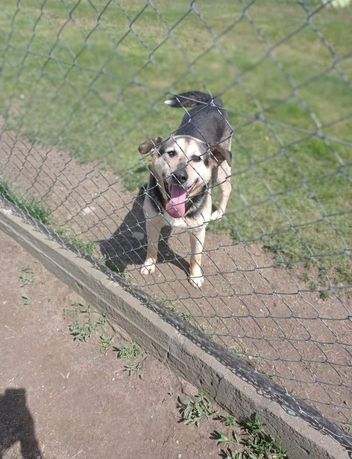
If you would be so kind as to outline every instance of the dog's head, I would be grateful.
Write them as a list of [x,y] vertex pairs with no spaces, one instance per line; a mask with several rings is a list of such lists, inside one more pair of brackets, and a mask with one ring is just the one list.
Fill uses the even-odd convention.
[[152,153],[152,172],[157,180],[162,193],[166,202],[165,207],[166,211],[174,218],[184,217],[186,210],[186,202],[196,196],[210,182],[212,175],[212,169],[219,166],[224,161],[231,162],[231,153],[227,150],[218,145],[209,147],[207,144],[195,138],[188,136],[173,136],[164,141],[159,137],[148,140],[139,146],[139,152],[142,154]]

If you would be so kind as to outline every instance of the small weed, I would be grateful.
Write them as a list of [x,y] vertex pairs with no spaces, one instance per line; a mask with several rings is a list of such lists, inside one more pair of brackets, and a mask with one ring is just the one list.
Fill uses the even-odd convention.
[[268,435],[262,432],[252,439],[247,441],[249,442],[245,447],[245,449],[240,457],[252,459],[257,458],[259,459],[262,458],[282,459],[287,458],[286,451],[278,444],[274,442],[272,438]]
[[327,274],[327,269],[323,266],[318,266],[318,276],[321,283],[324,284]]
[[69,325],[69,330],[72,337],[73,335],[73,340],[77,340],[81,342],[87,342],[88,340],[96,330],[96,324],[89,318],[88,320],[83,323],[75,322],[73,324]]
[[[164,301],[159,302],[169,311],[179,317],[183,320],[199,330],[200,331],[204,333],[205,332],[205,328],[200,324],[197,321],[190,313],[184,312],[179,312],[172,304],[168,304],[166,303],[168,302]],[[209,339],[212,339],[211,335],[207,335]]]
[[299,276],[301,280],[307,284],[308,284],[309,280],[309,277],[307,272],[304,272]]
[[262,433],[263,432],[263,428],[262,423],[259,416],[256,414],[247,420],[240,422],[240,424],[243,428],[247,430],[250,435],[257,435]]
[[108,256],[105,254],[101,254],[97,261],[97,263],[102,265],[106,265],[106,264],[108,261]]
[[196,328],[200,330],[200,331],[204,331],[204,327],[198,323],[194,317],[191,314],[182,312],[181,314],[180,312],[180,317],[184,320],[192,325]]
[[241,454],[243,453],[233,453],[229,447],[224,450],[221,450],[220,454],[219,454],[222,459],[241,459]]
[[71,324],[69,325],[69,329],[70,333],[74,340],[77,340],[83,342],[87,342],[90,337],[94,334],[98,327],[103,326],[106,322],[105,316],[101,316],[97,319],[93,319],[93,314],[89,305],[81,302],[77,302],[73,304],[73,306],[75,315],[79,314],[83,314],[87,317],[83,322],[76,320]]
[[31,266],[27,265],[21,269],[21,274],[19,275],[20,285],[22,287],[32,284],[34,280],[34,271]]
[[117,358],[122,358],[128,360],[124,368],[128,373],[129,376],[137,376],[140,378],[142,378],[143,363],[146,358],[146,356],[140,346],[136,342],[131,341],[130,343],[125,344],[118,347],[113,347],[113,350],[116,352]]
[[95,325],[96,323],[96,327],[103,326],[106,324],[106,319],[105,315],[101,315],[97,321],[96,319]]
[[[303,272],[299,277],[299,279],[303,281],[308,287],[310,291],[315,292],[319,290],[319,295],[320,299],[324,300],[328,299],[330,295],[329,291],[321,289],[321,288],[325,286],[325,277],[327,272],[325,268],[323,267],[318,267],[318,282],[311,280],[307,272]],[[309,265],[307,264],[305,269],[309,269]],[[320,288],[321,290],[318,289]]]
[[308,287],[310,291],[315,292],[317,289],[317,285],[314,281],[310,281],[308,284]]
[[116,352],[117,358],[124,358],[128,360],[133,360],[137,358],[141,353],[142,351],[139,345],[132,341],[131,342],[124,345],[122,345],[118,347],[114,347],[114,351]]
[[185,321],[193,325],[194,324],[194,320],[193,316],[189,313],[182,312],[178,314],[180,315],[179,316]]
[[210,417],[214,412],[211,406],[211,403],[207,396],[202,392],[201,392],[195,396],[194,399],[190,399],[187,403],[182,402],[179,397],[176,405],[181,415],[181,421],[185,423],[186,425],[190,424],[194,424],[198,426],[200,422]]
[[176,312],[177,315],[183,319],[183,320],[191,325],[200,331],[204,333],[205,331],[204,327],[200,324],[197,321],[190,313],[181,312],[181,313]]
[[238,421],[237,420],[234,416],[230,415],[226,416],[221,416],[221,415],[216,417],[216,420],[218,420],[223,424],[226,426],[234,426],[238,425]]
[[24,306],[25,305],[27,305],[31,304],[32,301],[31,298],[24,294],[21,297],[23,301]]
[[[233,431],[228,435],[222,432],[214,432],[212,438],[216,440],[218,445],[222,445],[226,448],[221,450],[220,457],[227,459],[263,459],[267,458],[274,459],[283,459],[287,458],[287,454],[280,444],[274,441],[272,437],[265,433],[259,415],[255,415],[249,419],[244,421],[238,421],[237,423],[241,430],[237,433]],[[222,418],[221,422],[225,423],[226,418]],[[235,418],[231,417],[231,422],[235,420]]]
[[90,313],[90,306],[80,302],[76,302],[72,305],[75,311],[82,314],[86,313]]
[[138,361],[132,361],[126,364],[124,369],[127,371],[129,376],[137,376],[142,379],[143,360],[144,362],[145,356],[142,360]]
[[99,344],[101,351],[105,353],[110,349],[111,349],[113,340],[114,338],[113,336],[109,337],[104,335],[101,335],[99,338]]
[[232,445],[237,446],[239,442],[239,440],[237,434],[233,431],[232,431],[230,436],[229,436],[222,432],[219,432],[215,431],[211,436],[211,438],[217,440],[217,444],[219,445],[228,447]]
[[79,253],[80,255],[84,255],[93,256],[95,248],[95,243],[92,241],[83,241],[78,237],[77,236],[70,233],[66,230],[62,228],[58,230],[57,229],[57,234],[61,237]]
[[85,242],[76,237],[71,236],[68,240],[69,243],[82,255],[87,255],[92,256],[94,252],[95,248],[95,245],[93,241],[91,241]]
[[324,300],[324,301],[328,299],[329,297],[329,292],[325,290],[321,290],[320,292],[319,290],[319,295],[320,299]]

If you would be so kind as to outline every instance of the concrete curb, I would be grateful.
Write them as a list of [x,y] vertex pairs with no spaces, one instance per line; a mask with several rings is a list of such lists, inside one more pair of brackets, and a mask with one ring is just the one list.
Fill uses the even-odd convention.
[[315,458],[320,459],[330,458],[339,459],[349,458],[347,450],[339,443],[329,436],[315,429],[307,422],[297,416],[290,415],[277,403],[259,394],[253,386],[237,376],[228,368],[198,346],[120,286],[117,282],[110,280],[104,273],[93,267],[90,262],[79,257],[42,233],[13,213],[0,208],[0,229],[13,238],[41,262],[49,270],[128,333],[131,337],[150,353],[167,364],[177,373],[193,384],[205,391],[220,405],[237,417],[247,417],[254,412],[259,414],[266,426],[268,433],[281,440],[288,452],[290,459]]

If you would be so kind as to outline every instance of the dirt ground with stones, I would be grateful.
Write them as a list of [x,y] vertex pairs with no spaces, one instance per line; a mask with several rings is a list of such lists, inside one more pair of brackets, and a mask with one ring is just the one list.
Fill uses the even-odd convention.
[[[64,312],[79,298],[11,239],[0,232],[1,273],[0,281],[0,457],[6,459],[43,457],[52,459],[88,458],[207,458],[218,457],[219,449],[215,441],[210,439],[210,434],[220,427],[218,421],[209,420],[201,424],[199,428],[181,423],[176,404],[178,395],[184,399],[196,393],[195,388],[176,377],[168,368],[149,356],[145,359],[142,374],[142,379],[128,375],[124,368],[125,363],[112,352],[102,353],[94,339],[84,343],[73,341]],[[33,271],[32,282],[22,287],[20,278],[23,268],[30,266]],[[117,335],[114,342],[116,346],[125,341]]]
[[[290,270],[278,267],[272,255],[256,244],[248,245],[236,243],[225,235],[218,235],[208,231],[203,258],[205,281],[203,290],[196,290],[187,281],[189,250],[188,235],[181,231],[170,234],[163,232],[156,274],[145,278],[138,272],[146,254],[146,236],[142,209],[143,197],[124,190],[121,178],[100,167],[98,163],[80,164],[68,153],[52,149],[48,150],[34,146],[5,129],[0,136],[0,173],[26,195],[33,196],[48,207],[53,229],[63,229],[85,241],[95,241],[95,258],[109,264],[129,281],[188,319],[219,343],[243,358],[249,359],[254,366],[292,393],[318,409],[328,418],[339,423],[351,422],[352,398],[349,383],[352,379],[352,369],[350,365],[352,338],[352,323],[349,319],[351,298],[346,291],[341,290],[325,299],[320,298],[318,292],[312,292],[302,277],[302,265]],[[314,281],[314,271],[309,274]]]

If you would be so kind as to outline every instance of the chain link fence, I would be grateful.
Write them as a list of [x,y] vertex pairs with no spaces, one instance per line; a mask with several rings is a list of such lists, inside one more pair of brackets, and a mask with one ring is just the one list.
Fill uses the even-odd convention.
[[[145,303],[156,301],[168,317],[178,317],[195,331],[193,339],[206,336],[209,347],[223,348],[252,367],[252,376],[242,375],[294,414],[307,418],[316,428],[332,435],[348,448],[352,446],[352,374],[351,241],[352,51],[352,7],[339,8],[338,2],[264,0],[221,1],[63,0],[56,2],[28,0],[4,0],[0,15],[1,104],[0,147],[0,194],[4,205],[32,220],[35,226],[105,269],[127,288],[146,294]],[[155,273],[147,277],[139,273],[147,252],[146,222],[143,207],[151,157],[138,154],[138,146],[146,139],[158,136],[167,139],[174,134],[187,108],[172,109],[162,104],[166,96],[194,89],[221,97],[234,133],[232,141],[232,191],[224,218],[208,224],[202,264],[205,281],[200,290],[188,283],[190,250],[188,228],[162,229]],[[273,380],[273,387],[262,387],[261,372]],[[216,185],[212,191],[215,205],[221,197]]]

